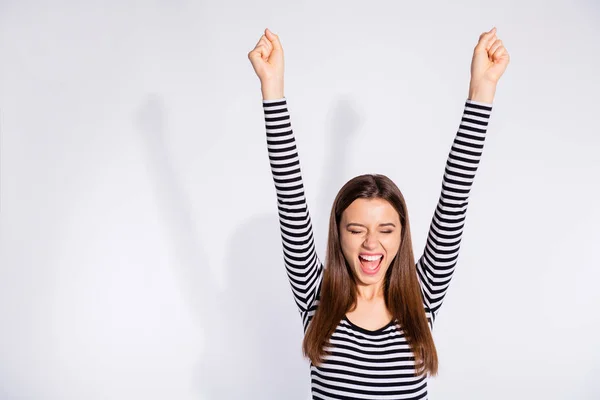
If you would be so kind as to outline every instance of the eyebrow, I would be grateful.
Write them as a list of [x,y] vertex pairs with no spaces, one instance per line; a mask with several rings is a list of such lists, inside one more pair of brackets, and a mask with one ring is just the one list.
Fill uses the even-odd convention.
[[[358,223],[348,223],[346,226],[346,228],[348,228],[352,226],[357,226],[365,228],[367,228],[366,226]],[[383,223],[378,225],[381,227],[386,227],[388,226],[396,228],[395,224],[391,223]]]

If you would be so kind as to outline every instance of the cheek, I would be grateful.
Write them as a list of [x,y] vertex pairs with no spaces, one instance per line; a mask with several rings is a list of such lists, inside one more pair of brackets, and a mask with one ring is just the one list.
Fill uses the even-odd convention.
[[342,251],[344,255],[347,259],[352,258],[358,251],[361,242],[358,236],[354,236],[350,234],[343,234],[340,238],[341,245]]
[[401,238],[399,234],[395,235],[390,235],[381,243],[385,246],[387,253],[388,251],[388,256],[392,257],[396,255],[399,250],[400,245],[401,241]]

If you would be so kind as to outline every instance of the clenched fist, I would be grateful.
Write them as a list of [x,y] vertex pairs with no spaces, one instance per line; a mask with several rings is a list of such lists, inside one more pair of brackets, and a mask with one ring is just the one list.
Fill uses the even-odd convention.
[[275,99],[284,97],[283,91],[284,85],[284,57],[282,47],[278,37],[268,29],[265,29],[265,34],[261,37],[253,50],[248,53],[248,57],[261,83],[261,88],[263,95],[263,99]]
[[471,77],[469,95],[469,99],[490,103],[493,101],[494,96],[497,83],[505,71],[510,61],[510,57],[501,40],[497,38],[495,27],[489,31],[482,33],[474,50],[471,66]]

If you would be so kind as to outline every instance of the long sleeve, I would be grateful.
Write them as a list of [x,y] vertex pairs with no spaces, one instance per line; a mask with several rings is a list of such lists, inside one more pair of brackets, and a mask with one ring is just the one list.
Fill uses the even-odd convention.
[[268,100],[263,100],[263,106],[265,119],[268,154],[277,198],[277,203],[283,249],[284,263],[295,301],[306,325],[308,312],[313,304],[323,275],[323,266],[316,253],[310,216],[305,196],[299,159],[287,104],[286,97],[280,99]]
[[426,311],[431,314],[433,323],[448,289],[458,257],[468,204],[469,195],[482,154],[488,123],[492,109],[492,104],[466,100],[464,110],[459,128],[452,145],[445,167],[440,197],[432,219],[423,255],[419,259],[416,264],[418,276],[421,285]]

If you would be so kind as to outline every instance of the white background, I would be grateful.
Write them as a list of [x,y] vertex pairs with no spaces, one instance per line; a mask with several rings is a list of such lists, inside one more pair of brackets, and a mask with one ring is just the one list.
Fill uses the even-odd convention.
[[260,84],[247,57],[267,26],[280,36],[286,54],[286,95],[298,144],[319,254],[324,257],[328,213],[335,194],[346,180],[366,172],[386,173],[407,197],[416,255],[420,255],[439,193],[444,164],[467,96],[472,51],[480,34],[495,25],[513,60],[498,86],[484,154],[472,193],[458,268],[434,332],[440,360],[440,376],[429,381],[431,399],[600,399],[600,299],[599,282],[600,106],[600,4],[596,1],[409,2],[383,1],[292,2],[284,1],[27,1],[5,0],[0,3],[1,194],[0,289],[0,399],[308,399],[310,370],[301,355],[302,327],[283,268],[274,190],[267,157]]

